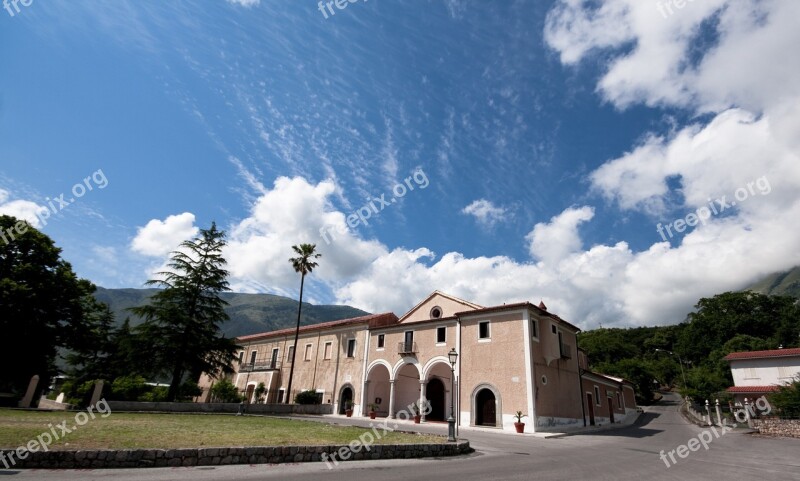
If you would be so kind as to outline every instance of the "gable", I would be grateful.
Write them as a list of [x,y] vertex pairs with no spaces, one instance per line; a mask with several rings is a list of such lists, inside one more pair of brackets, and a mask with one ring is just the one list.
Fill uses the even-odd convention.
[[[483,308],[481,306],[435,290],[433,293],[402,316],[400,318],[399,323],[410,323],[424,321],[437,318],[443,318],[453,317],[455,313],[479,309]],[[438,317],[432,315],[433,308],[439,308],[440,314]]]

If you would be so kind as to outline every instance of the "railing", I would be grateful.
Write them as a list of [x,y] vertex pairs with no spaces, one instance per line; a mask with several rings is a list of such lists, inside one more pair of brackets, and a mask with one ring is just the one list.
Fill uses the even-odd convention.
[[417,354],[417,346],[416,342],[398,342],[398,354]]
[[278,361],[270,361],[272,360],[264,362],[246,363],[240,365],[239,372],[249,372],[260,371],[277,370],[281,368],[281,363]]
[[565,359],[571,359],[571,352],[572,348],[571,345],[562,342],[561,344],[560,342],[560,356]]

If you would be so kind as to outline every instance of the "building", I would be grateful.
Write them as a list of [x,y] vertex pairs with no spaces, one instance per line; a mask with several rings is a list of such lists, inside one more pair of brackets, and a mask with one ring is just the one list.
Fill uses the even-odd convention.
[[[256,386],[263,382],[267,389],[265,402],[280,403],[302,391],[315,391],[321,402],[332,404],[333,412],[342,414],[351,402],[355,416],[366,416],[371,406],[381,416],[394,417],[407,414],[409,405],[427,400],[431,409],[422,419],[426,422],[446,421],[453,404],[457,423],[463,426],[483,426],[512,430],[516,411],[523,411],[526,431],[549,431],[603,422],[620,422],[636,408],[632,388],[627,381],[580,370],[576,338],[580,329],[547,310],[543,303],[536,305],[526,302],[485,307],[436,291],[400,317],[386,313],[302,327],[300,331],[291,393],[286,393],[294,340],[294,328],[240,337],[237,341],[243,348],[235,365],[232,381],[253,402]],[[447,354],[454,348],[458,358],[452,369]],[[586,407],[584,399],[594,404]]]
[[776,391],[780,385],[789,384],[800,372],[800,348],[784,349],[729,353],[724,359],[729,362],[734,384],[726,390],[733,394],[736,402],[743,404],[745,398],[751,400]]

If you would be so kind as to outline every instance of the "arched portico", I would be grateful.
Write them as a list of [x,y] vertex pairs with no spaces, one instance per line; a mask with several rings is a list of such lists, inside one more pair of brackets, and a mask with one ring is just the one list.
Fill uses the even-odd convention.
[[429,404],[428,412],[423,416],[423,420],[438,421],[445,421],[450,414],[450,407],[452,391],[458,389],[453,383],[451,367],[447,358],[443,356],[439,356],[430,360],[425,366],[423,370],[423,382],[421,386],[421,398],[424,398]]
[[422,377],[422,370],[416,358],[406,356],[402,359],[394,366],[393,375],[391,382],[390,407],[390,417],[394,418],[401,412],[400,416],[407,419],[412,416],[409,407],[411,404],[420,403],[420,381]]
[[389,363],[383,360],[377,360],[370,364],[367,370],[367,374],[364,389],[364,396],[362,413],[368,416],[370,404],[377,404],[376,411],[380,416],[388,416],[390,412],[389,409],[391,394],[391,373],[393,369]]

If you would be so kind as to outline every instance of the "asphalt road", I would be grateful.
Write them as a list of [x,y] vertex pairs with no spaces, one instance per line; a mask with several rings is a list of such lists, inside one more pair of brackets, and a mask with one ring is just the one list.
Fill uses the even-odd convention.
[[[469,439],[476,453],[456,458],[345,462],[329,470],[324,463],[307,463],[292,465],[251,465],[214,467],[105,470],[60,470],[0,471],[0,476],[21,480],[112,480],[116,481],[213,480],[339,480],[368,479],[406,481],[440,479],[464,481],[507,480],[714,480],[800,480],[800,440],[757,437],[735,430],[718,435],[688,423],[677,412],[677,396],[668,395],[660,404],[648,408],[635,425],[624,428],[552,439],[546,439],[481,431],[463,431],[460,437]],[[438,425],[419,425],[427,432],[443,432],[446,427]],[[682,451],[686,458],[679,457],[678,446],[688,444],[691,439],[698,439]],[[341,423],[360,423],[364,421],[341,419]],[[674,464],[667,453],[674,449]],[[699,440],[708,438],[706,450]],[[659,457],[663,449],[666,461]]]

